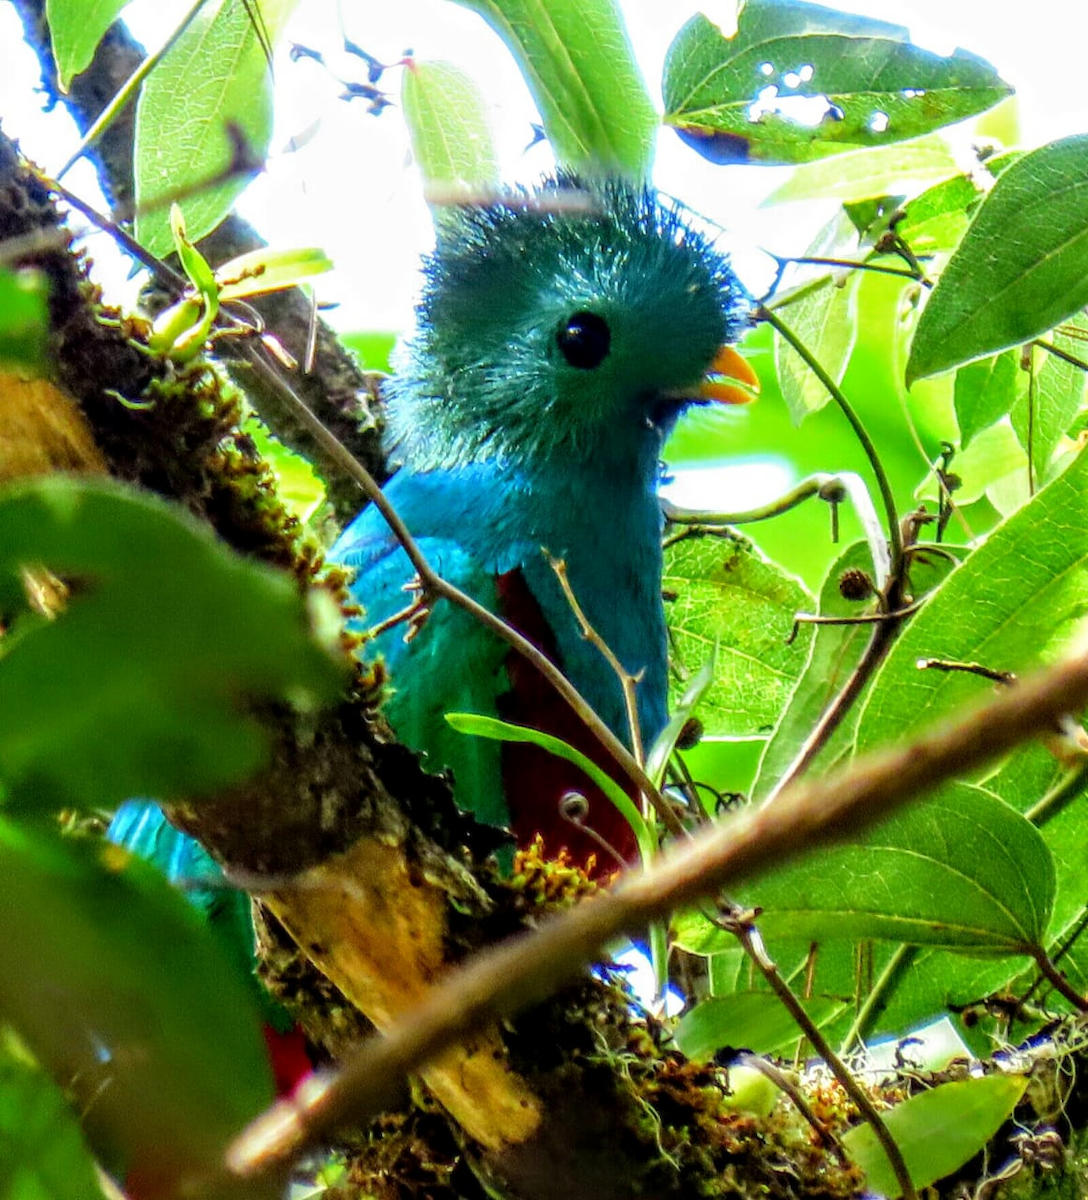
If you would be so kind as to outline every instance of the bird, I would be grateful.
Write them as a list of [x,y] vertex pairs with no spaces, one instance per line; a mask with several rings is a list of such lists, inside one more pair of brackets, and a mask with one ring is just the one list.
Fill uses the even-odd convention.
[[[620,676],[582,632],[570,598],[636,684],[640,741],[648,747],[666,725],[667,639],[662,593],[662,516],[658,493],[663,445],[683,410],[694,404],[750,400],[758,380],[732,345],[746,328],[749,299],[725,255],[686,208],[651,189],[619,179],[584,180],[558,174],[533,190],[513,190],[485,202],[450,206],[437,218],[435,251],[426,258],[414,336],[398,351],[387,393],[387,440],[399,468],[384,491],[433,569],[527,637],[557,665],[614,734],[633,744]],[[430,768],[450,771],[458,804],[486,823],[510,826],[520,847],[540,838],[545,856],[566,855],[596,875],[636,858],[635,831],[581,769],[533,744],[465,736],[444,720],[452,710],[494,717],[559,736],[615,777],[616,765],[582,721],[530,663],[460,607],[441,602],[406,634],[394,624],[416,570],[381,514],[370,505],[348,526],[332,550],[332,559],[356,571],[351,591],[376,635],[366,649],[383,653],[392,685],[384,711],[397,737],[422,754]],[[555,568],[562,561],[571,594],[565,592]]]
[[[586,641],[553,564],[563,562],[571,593],[592,627],[636,681],[637,717],[643,744],[650,745],[666,724],[667,638],[662,594],[662,514],[657,494],[664,443],[682,412],[693,404],[749,400],[758,381],[732,346],[746,328],[749,299],[725,255],[683,205],[629,181],[556,175],[533,189],[512,189],[481,202],[450,206],[437,217],[435,250],[425,258],[415,332],[400,349],[386,391],[387,441],[397,469],[384,491],[433,569],[526,636],[560,668],[617,738],[632,743],[620,679],[596,646]],[[383,709],[397,738],[419,752],[433,771],[449,771],[458,805],[486,824],[510,827],[518,846],[539,842],[548,857],[562,855],[599,878],[636,859],[635,835],[626,820],[580,769],[532,744],[494,741],[458,733],[444,718],[452,711],[490,716],[559,736],[614,776],[612,759],[536,668],[461,608],[436,602],[409,638],[395,620],[416,574],[407,553],[373,504],[352,520],[330,551],[330,560],[355,571],[349,587],[365,628],[382,630],[362,644],[365,655],[383,654],[390,682]],[[106,836],[158,865],[249,957],[254,951],[248,896],[224,888],[221,868],[193,839],[174,828],[154,801],[132,799],[119,807]],[[281,1092],[298,1081],[287,1064],[279,1069]],[[571,820],[571,796],[582,801],[581,820]]]

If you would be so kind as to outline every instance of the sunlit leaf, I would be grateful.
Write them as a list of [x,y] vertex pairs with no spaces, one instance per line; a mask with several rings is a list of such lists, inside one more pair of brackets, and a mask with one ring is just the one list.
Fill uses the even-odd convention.
[[58,82],[62,91],[67,91],[74,76],[78,75],[90,65],[99,42],[129,0],[46,0],[46,12],[52,49],[56,61]]
[[890,191],[946,179],[959,171],[957,161],[946,139],[939,135],[929,135],[900,144],[868,150],[848,151],[828,159],[817,159],[796,168],[787,179],[763,201],[764,207],[797,200],[826,199],[858,200],[886,195]]
[[1088,135],[1076,135],[1046,145],[1013,162],[1000,176],[978,210],[957,251],[948,262],[920,317],[906,371],[909,382],[1028,341],[1058,324],[1088,303]]
[[[847,272],[840,278],[828,275],[780,311],[785,321],[837,384],[841,381],[855,343],[857,328],[856,296],[860,275],[856,272]],[[824,406],[831,398],[826,387],[791,345],[779,336],[775,339],[775,364],[782,393],[795,423],[800,424],[806,416]]]
[[[1034,352],[1034,384],[1029,389],[1027,373],[1021,372],[1019,394],[1010,414],[1012,427],[1025,451],[1030,454],[1037,485],[1045,479],[1052,455],[1083,404],[1088,376],[1082,368],[1041,350]],[[1054,335],[1053,341],[1063,348],[1076,354],[1081,351],[1082,342]],[[1066,324],[1072,331],[1088,332],[1088,319],[1079,312]]]
[[[920,1093],[880,1114],[900,1150],[915,1187],[924,1188],[959,1169],[985,1146],[1012,1112],[1029,1082],[1023,1076],[995,1075],[951,1081]],[[850,1157],[864,1170],[869,1192],[895,1200],[902,1193],[890,1164],[870,1125],[860,1123],[842,1136],[843,1145]]]
[[336,615],[316,632],[311,626],[331,614],[306,604],[294,579],[236,555],[181,509],[105,480],[80,482],[57,477],[13,485],[0,495],[0,583],[18,582],[23,564],[42,564],[74,585],[68,607],[53,622],[24,617],[0,646],[0,783],[25,805],[109,806],[130,795],[192,795],[242,779],[266,761],[267,737],[244,703],[245,697],[270,697],[310,706],[333,697],[347,674],[347,663],[335,653]]
[[212,183],[232,162],[231,129],[244,139],[248,156],[259,162],[267,153],[272,131],[271,75],[266,50],[276,40],[296,0],[264,0],[258,5],[241,0],[220,0],[205,7],[152,72],[141,89],[136,112],[134,160],[137,206],[136,237],[153,254],[166,257],[174,248],[163,197],[178,197],[191,238],[197,242],[219,224],[250,180],[246,173]]
[[645,180],[651,168],[658,118],[634,57],[619,8],[613,0],[550,0],[546,7],[535,0],[457,0],[481,15],[503,40],[519,64],[540,113],[548,137],[560,165],[584,174],[621,174]]
[[298,285],[332,269],[333,264],[323,250],[311,247],[284,249],[265,247],[235,257],[215,270],[215,281],[219,290],[219,298],[223,302],[259,295]]
[[732,536],[681,540],[667,549],[663,583],[668,600],[666,608],[676,658],[688,674],[695,673],[712,654],[717,664],[716,678],[697,711],[708,734],[716,736],[764,736],[776,722],[807,662],[812,636],[811,627],[802,627],[794,641],[787,643],[797,611],[811,606],[811,598],[799,582],[763,557],[746,539]]
[[448,63],[411,60],[403,75],[401,99],[415,160],[421,171],[427,190],[450,199],[458,193],[478,196],[497,187],[499,180],[497,160],[482,96],[473,81],[458,68]]
[[663,86],[667,122],[695,139],[728,137],[752,161],[798,163],[848,149],[881,145],[914,137],[987,109],[1011,91],[988,62],[959,49],[947,58],[911,45],[906,28],[793,0],[750,0],[739,13],[737,33],[729,39],[704,15],[694,16],[675,38],[666,59]]
[[976,435],[992,425],[1011,410],[1017,394],[1017,375],[1019,368],[1019,355],[1011,350],[996,356],[968,364],[956,372],[954,399],[957,419],[960,429],[962,446],[966,448]]

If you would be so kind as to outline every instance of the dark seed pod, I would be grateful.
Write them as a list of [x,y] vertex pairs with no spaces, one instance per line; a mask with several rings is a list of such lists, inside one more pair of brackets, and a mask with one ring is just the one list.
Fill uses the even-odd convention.
[[840,595],[845,599],[859,602],[867,599],[873,595],[875,589],[870,575],[865,570],[854,568],[843,572],[838,583]]
[[690,750],[702,739],[704,728],[702,722],[696,718],[690,717],[685,722],[677,738],[676,749],[683,751]]

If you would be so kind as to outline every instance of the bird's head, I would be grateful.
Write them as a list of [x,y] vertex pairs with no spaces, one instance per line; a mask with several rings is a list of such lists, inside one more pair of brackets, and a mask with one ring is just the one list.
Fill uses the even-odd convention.
[[548,465],[564,460],[599,462],[644,453],[648,438],[657,446],[685,405],[725,395],[714,369],[729,371],[718,354],[743,328],[746,297],[724,255],[689,222],[683,209],[650,191],[614,181],[588,185],[560,178],[535,191],[509,194],[493,204],[458,207],[442,217],[436,251],[427,261],[416,335],[401,353],[397,379],[391,389],[390,423],[394,444],[416,470],[491,459]]

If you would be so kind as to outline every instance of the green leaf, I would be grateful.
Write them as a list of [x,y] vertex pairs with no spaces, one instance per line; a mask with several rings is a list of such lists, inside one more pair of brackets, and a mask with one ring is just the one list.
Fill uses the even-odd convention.
[[129,0],[46,0],[46,12],[53,54],[56,61],[58,82],[61,91],[66,93],[74,76],[80,74],[92,61],[96,49],[103,36],[127,4]]
[[820,159],[797,167],[785,182],[767,196],[761,206],[768,207],[790,201],[821,199],[859,200],[882,196],[897,188],[906,189],[912,185],[946,179],[959,171],[956,159],[947,141],[941,135],[930,135],[889,147],[844,152],[829,159]]
[[[871,629],[865,625],[818,626],[814,631],[811,654],[802,674],[764,749],[752,795],[753,800],[761,801],[785,773],[824,710],[849,677],[868,642]],[[867,611],[872,606],[846,600],[839,594],[839,580],[846,570],[862,570],[872,576],[872,565],[868,544],[862,540],[847,548],[831,566],[820,594],[817,612],[823,616],[854,616]]]
[[799,163],[847,149],[877,146],[910,138],[986,110],[1011,92],[990,64],[959,49],[947,58],[911,45],[906,28],[792,0],[750,0],[739,13],[737,33],[729,39],[705,15],[694,16],[678,34],[667,54],[663,81],[666,121],[684,134],[730,140],[735,158],[778,163]]
[[812,636],[811,627],[802,627],[793,643],[787,644],[796,611],[810,607],[811,598],[799,582],[768,561],[748,541],[733,533],[725,537],[686,538],[667,548],[663,584],[666,595],[672,597],[666,607],[675,657],[690,676],[714,653],[718,675],[698,711],[707,733],[712,736],[748,737],[765,735],[777,720],[807,662]]
[[8,1035],[0,1047],[0,1194],[7,1200],[102,1200],[103,1193],[75,1115],[58,1085],[13,1045],[15,1039]]
[[1016,160],[1000,175],[938,281],[919,320],[906,370],[907,383],[1025,342],[1054,327],[1088,303],[1088,135],[1079,135],[1055,141]]
[[[843,277],[825,276],[781,310],[791,330],[796,333],[836,383],[841,383],[857,336],[857,315],[856,302],[860,272],[850,271]],[[830,399],[827,389],[788,342],[776,335],[775,344],[775,365],[780,388],[793,420],[798,426],[809,415],[823,407]]]
[[871,749],[928,727],[971,704],[979,704],[992,692],[993,684],[972,674],[918,669],[918,661],[932,659],[981,663],[993,669],[1022,673],[1054,658],[1082,626],[1088,607],[1088,455],[1082,452],[1064,472],[991,533],[986,541],[952,573],[897,640],[881,668],[860,718],[857,738],[858,750]]
[[1043,940],[1054,900],[1054,867],[1048,850],[1039,832],[1021,815],[996,797],[962,783],[943,787],[936,796],[881,825],[861,842],[826,849],[819,855],[764,875],[746,891],[744,901],[761,907],[760,927],[766,937],[872,938],[998,955],[1025,952]]
[[499,171],[483,98],[472,80],[458,68],[448,63],[410,61],[403,75],[401,98],[414,156],[428,190],[476,195],[497,188]]
[[970,176],[956,175],[929,188],[904,206],[902,216],[895,226],[896,233],[909,244],[916,255],[950,251],[958,244],[969,224],[969,214],[977,205],[982,195],[980,188]]
[[49,325],[48,310],[48,284],[45,276],[38,271],[26,269],[15,271],[0,268],[0,364],[6,364],[38,371],[43,369]]
[[977,434],[988,428],[1010,411],[1016,398],[1019,367],[1019,356],[1016,351],[1010,351],[960,367],[955,376],[954,405],[961,436],[961,446],[966,447]]
[[[797,1043],[803,1035],[790,1013],[766,991],[739,991],[730,995],[713,997],[698,1004],[682,1017],[673,1034],[677,1047],[688,1059],[707,1060],[724,1047],[744,1048],[756,1054],[778,1053]],[[807,1013],[817,1026],[824,1026],[846,1008],[843,1002],[825,998],[817,998],[804,1004]]]
[[28,805],[108,807],[131,795],[191,796],[243,779],[267,761],[267,735],[245,706],[246,697],[276,698],[307,706],[333,698],[347,675],[347,662],[336,652],[338,614],[319,609],[320,592],[308,608],[294,579],[236,556],[188,514],[155,498],[104,480],[84,481],[55,477],[13,485],[0,494],[0,586],[14,587],[24,564],[42,564],[75,585],[68,607],[52,622],[23,617],[0,646],[0,784]]
[[272,87],[266,48],[275,42],[296,0],[262,0],[259,6],[244,0],[222,0],[208,4],[188,27],[143,84],[136,110],[134,165],[137,207],[136,237],[151,253],[164,257],[175,249],[162,197],[192,191],[179,200],[192,240],[198,241],[220,224],[250,180],[245,173],[209,187],[209,183],[232,163],[231,127],[241,133],[250,156],[261,161],[267,152],[272,132]]
[[650,177],[658,119],[637,65],[619,8],[613,0],[476,0],[458,0],[464,6],[478,13],[501,37],[517,61],[539,111],[557,160],[562,167],[587,175],[622,174],[642,181]]
[[561,739],[538,730],[478,714],[466,713],[447,713],[444,718],[454,730],[470,735],[506,742],[531,743],[573,764],[583,771],[617,808],[632,827],[639,845],[640,855],[644,863],[648,863],[656,852],[652,834],[646,822],[625,791],[605,772],[584,754]]
[[264,247],[235,257],[216,269],[214,277],[219,293],[219,299],[223,302],[255,296],[298,285],[332,269],[333,263],[322,249],[312,247],[279,249],[271,247]]
[[[1045,480],[1052,456],[1062,437],[1070,427],[1084,400],[1087,376],[1084,370],[1042,350],[1035,350],[1034,355],[1034,389],[1028,389],[1026,372],[1021,373],[1022,384],[1019,395],[1010,415],[1013,429],[1026,453],[1030,453],[1036,483]],[[1083,340],[1061,337],[1056,333],[1052,341],[1075,355],[1082,353]],[[1078,313],[1065,327],[1088,334],[1088,322],[1083,313]]]
[[[957,1170],[983,1149],[1010,1115],[1029,1083],[1024,1076],[993,1075],[949,1082],[918,1094],[880,1115],[901,1152],[914,1186],[923,1189]],[[848,1154],[864,1171],[869,1192],[895,1200],[902,1193],[886,1155],[868,1124],[861,1124],[847,1131],[841,1140]]]
[[156,1164],[166,1173],[218,1161],[224,1141],[270,1102],[272,1085],[252,980],[245,977],[192,906],[151,867],[110,843],[67,839],[0,818],[0,1010],[46,1068],[70,1081],[84,1108],[84,1126],[94,1143],[130,1166]]

